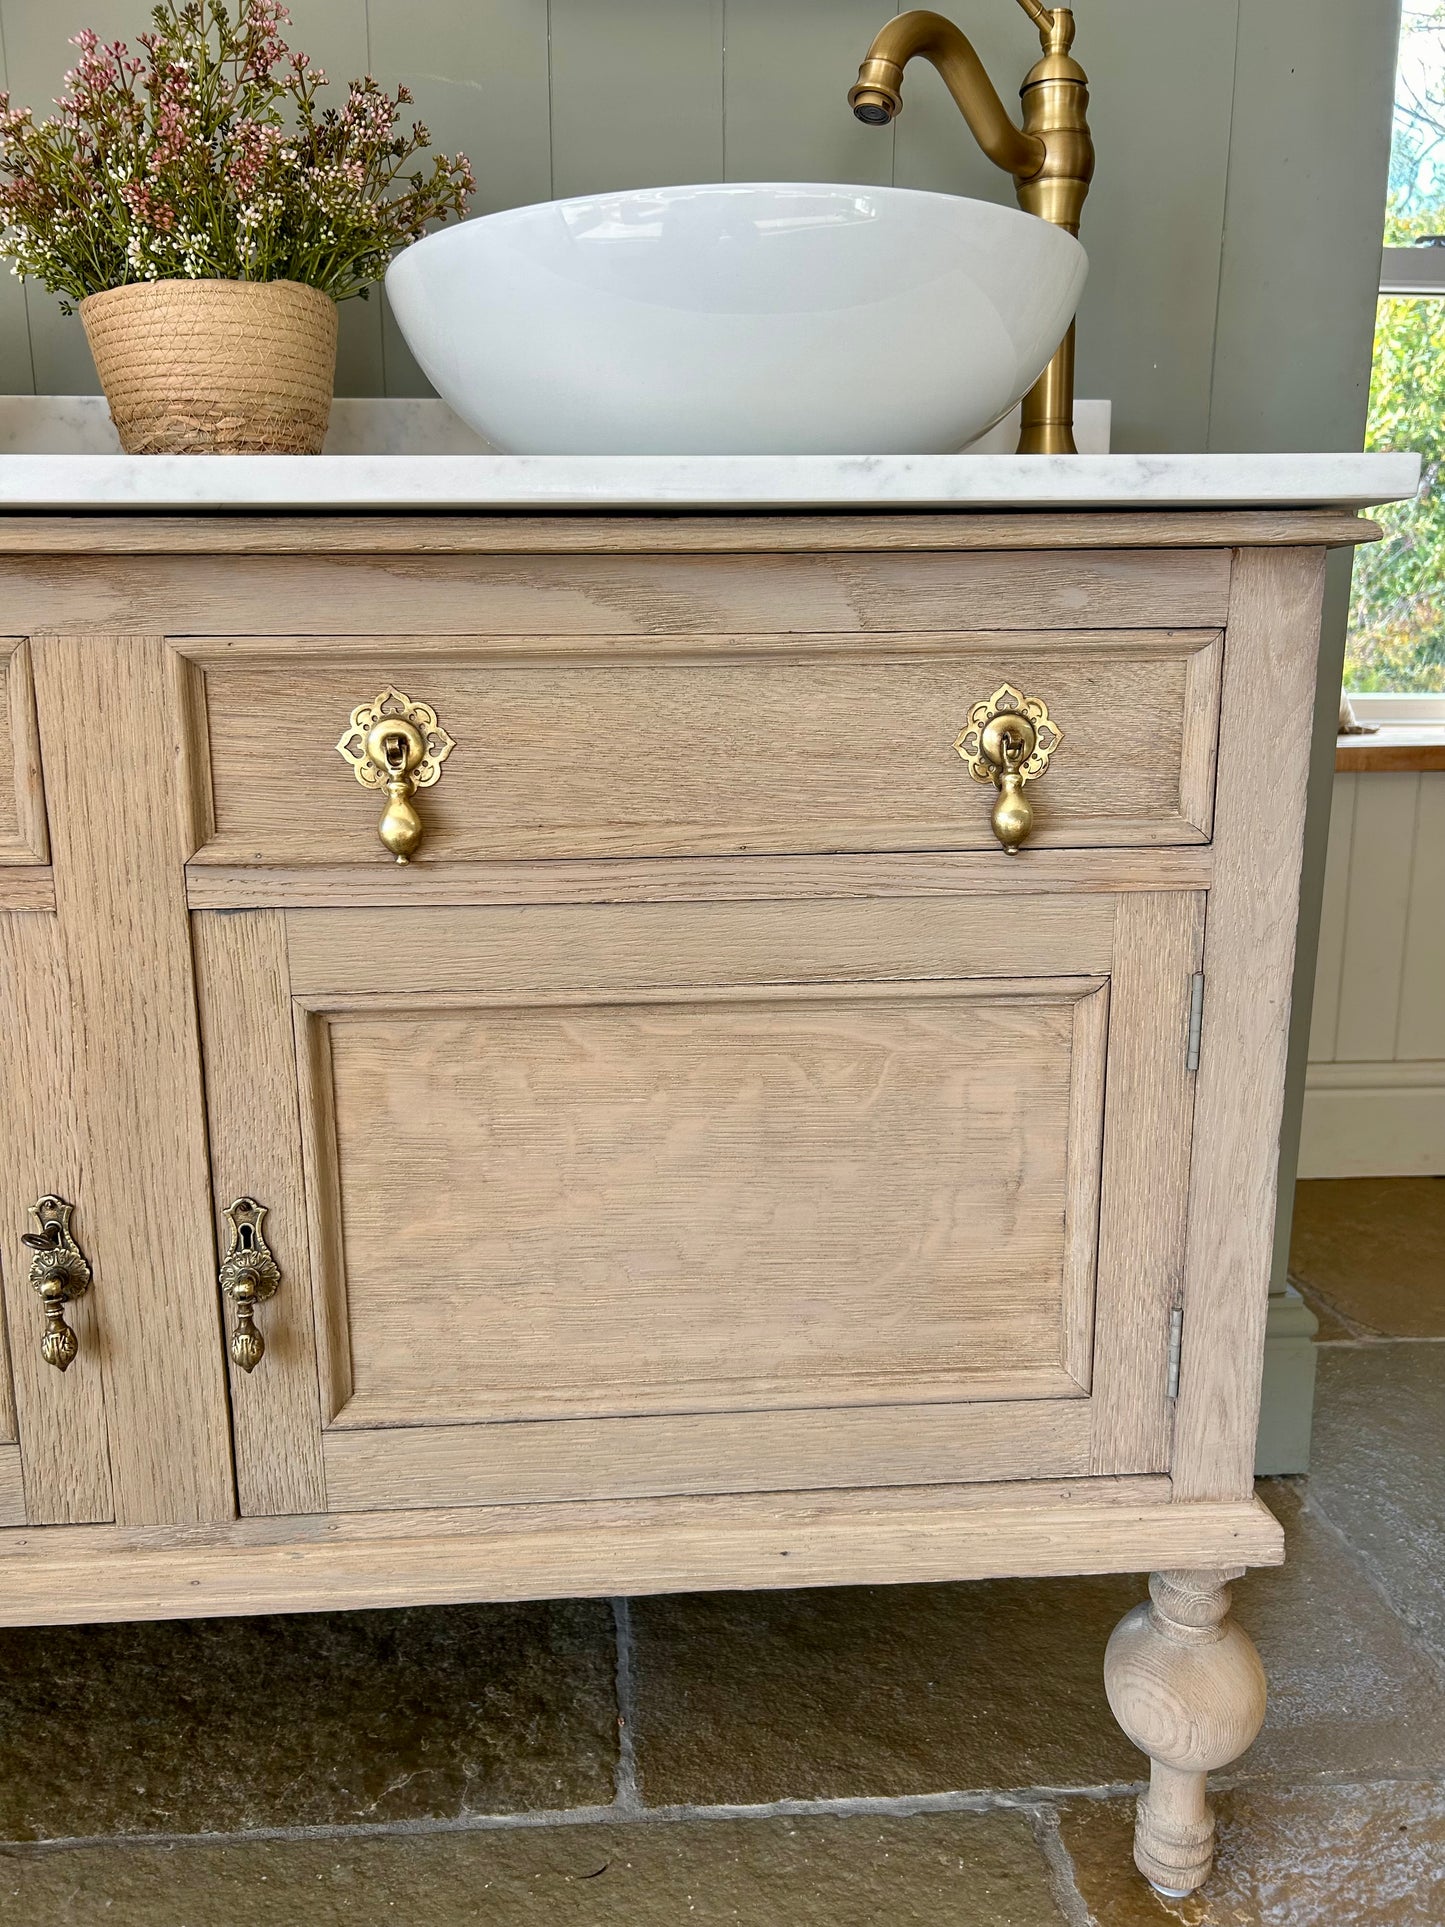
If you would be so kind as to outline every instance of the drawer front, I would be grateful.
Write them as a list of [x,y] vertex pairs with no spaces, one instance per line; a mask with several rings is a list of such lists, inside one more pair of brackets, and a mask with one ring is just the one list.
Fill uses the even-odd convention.
[[1063,738],[1044,775],[1027,788],[1036,815],[1030,845],[1055,848],[1200,844],[1209,840],[1222,642],[1217,630],[874,636],[857,635],[445,642],[415,637],[184,644],[193,756],[204,798],[197,838],[200,862],[230,865],[369,865],[387,860],[376,834],[381,802],[335,750],[353,710],[389,686],[431,706],[455,744],[436,784],[416,798],[425,827],[418,862],[836,852],[993,850],[991,785],[974,780],[955,746],[972,708],[1006,684],[1044,703]]
[[0,638],[0,865],[44,864],[49,858],[29,644],[25,639]]
[[[1179,1256],[1148,1247],[1178,1237],[1183,1188],[1160,1173],[1187,1168],[1188,1111],[1182,1042],[1200,913],[1197,897],[1014,898],[877,903],[207,915],[195,919],[218,1208],[243,1190],[267,1205],[285,1286],[258,1316],[273,1348],[254,1375],[233,1374],[238,1468],[245,1510],[354,1509],[1160,1470],[1164,1458],[1166,1305]],[[277,1496],[306,1463],[314,1492]],[[997,931],[1007,928],[1010,975],[1000,976]]]

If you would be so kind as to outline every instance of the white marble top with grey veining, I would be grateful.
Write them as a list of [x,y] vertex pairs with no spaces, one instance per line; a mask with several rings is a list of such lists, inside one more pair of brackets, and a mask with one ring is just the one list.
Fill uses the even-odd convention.
[[[1104,509],[1375,505],[1415,494],[1421,462],[1414,454],[1303,453],[1109,454],[1033,458],[990,452],[921,456],[514,456],[491,453],[438,402],[338,403],[327,451],[319,456],[129,457],[118,453],[104,402],[97,397],[0,397],[0,511],[490,511]],[[1081,443],[1107,447],[1108,404],[1081,404]]]

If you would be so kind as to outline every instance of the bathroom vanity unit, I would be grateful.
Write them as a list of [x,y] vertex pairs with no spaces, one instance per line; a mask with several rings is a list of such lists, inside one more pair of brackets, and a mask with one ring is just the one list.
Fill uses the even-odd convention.
[[[327,514],[336,463],[8,463],[3,482],[44,509],[0,519],[0,1014],[6,1046],[0,1218],[8,1371],[0,1377],[0,1622],[26,1624],[594,1594],[1153,1570],[1153,1604],[1126,1619],[1109,1651],[1109,1700],[1155,1766],[1140,1815],[1139,1864],[1163,1888],[1197,1886],[1212,1850],[1203,1776],[1249,1744],[1264,1709],[1259,1661],[1226,1614],[1229,1578],[1282,1555],[1252,1481],[1324,554],[1374,534],[1355,507],[1412,489],[1410,459],[1294,458],[616,465],[611,483],[559,463],[433,462],[427,483],[382,461],[347,471],[373,513]],[[231,490],[231,514],[183,512],[199,490]]]

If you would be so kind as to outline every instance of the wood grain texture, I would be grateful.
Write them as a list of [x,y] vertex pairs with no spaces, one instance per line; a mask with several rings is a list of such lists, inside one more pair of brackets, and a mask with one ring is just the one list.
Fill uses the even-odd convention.
[[459,909],[288,912],[287,931],[293,996],[334,1008],[339,1000],[410,1001],[419,991],[434,999],[546,1001],[576,994],[758,985],[884,981],[891,978],[991,978],[999,973],[999,932],[1007,928],[1009,965],[1036,977],[1108,974],[1112,962],[1115,901],[1105,896],[987,898],[918,898],[756,903],[743,914],[735,904],[702,903],[503,907],[483,912]]
[[1181,753],[1180,810],[1184,819],[1207,838],[1212,830],[1223,645],[1221,636],[1212,647],[1192,653],[1187,662]]
[[[1323,569],[1321,551],[1245,552],[1237,557],[1225,662],[1214,839],[1218,866],[1209,902],[1203,966],[1206,980],[1200,1072],[1196,1081],[1194,1154],[1190,1184],[1181,1387],[1177,1407],[1172,1471],[1181,1499],[1244,1497],[1251,1488],[1275,1208],[1277,1171]],[[1271,753],[1259,755],[1256,720],[1264,712],[1271,717]]]
[[11,1528],[42,1521],[28,1521],[20,1449],[17,1444],[0,1445],[0,1527]]
[[229,1234],[223,1211],[238,1196],[251,1195],[268,1209],[263,1232],[283,1276],[279,1291],[256,1314],[267,1348],[260,1366],[248,1375],[228,1362],[238,1501],[242,1514],[323,1511],[327,1504],[318,1440],[318,1395],[306,1188],[300,1146],[296,1073],[283,915],[273,911],[241,916],[197,915],[192,924],[206,1088],[218,1263]]
[[[344,1249],[344,1304],[332,1321],[349,1331],[354,1391],[338,1422],[353,1427],[807,1408],[979,1397],[1053,1397],[1077,1391],[1060,1361],[1092,1282],[1092,1251],[1066,1245],[1065,1212],[1092,1213],[1071,1161],[1089,1170],[1099,1129],[1100,1067],[1074,1064],[1074,992],[1047,983],[900,985],[800,998],[781,987],[748,1001],[617,1003],[432,1013],[404,1008],[329,1023]],[[1096,1102],[1077,1153],[1069,1135],[1075,1082],[1082,1074]]]
[[[97,1189],[79,1072],[84,1050],[71,993],[63,936],[53,915],[0,915],[0,1029],[5,1037],[6,1090],[0,1113],[0,1273],[3,1277],[9,1361],[0,1377],[0,1402],[6,1439],[22,1441],[15,1472],[24,1474],[24,1515],[35,1525],[110,1520],[113,1512],[106,1411],[107,1354],[120,1305],[108,1303],[119,1281],[111,1269],[109,1227]],[[73,1232],[92,1267],[92,1289],[68,1308],[67,1317],[79,1341],[79,1354],[64,1374],[43,1362],[39,1348],[44,1323],[39,1300],[28,1280],[30,1254],[20,1239],[34,1228],[28,1208],[51,1192],[75,1206]]]
[[[334,750],[354,708],[391,682],[433,706],[456,744],[438,783],[417,800],[427,828],[416,867],[434,862],[885,851],[994,850],[991,785],[975,783],[953,746],[973,706],[1007,683],[1045,702],[1064,739],[1044,778],[1032,786],[1031,849],[1195,843],[1207,839],[1217,707],[1218,637],[1209,631],[886,637],[862,649],[857,635],[688,638],[675,650],[601,637],[575,656],[553,639],[443,645],[408,635],[361,645],[229,641],[224,651],[186,645],[204,666],[214,820],[213,862],[375,866],[378,799]],[[258,754],[254,723],[285,689],[287,722]]]
[[1348,922],[1349,881],[1353,862],[1353,820],[1358,778],[1348,774],[1335,776],[1325,866],[1309,1044],[1311,1060],[1332,1060],[1335,1054],[1345,939]]
[[105,1384],[116,1517],[127,1522],[225,1518],[234,1507],[210,1220],[210,1189],[165,647],[158,636],[44,636],[34,644],[39,716],[50,804],[58,925],[78,1048],[74,1064],[76,1104],[84,1129],[87,1216],[104,1259]]
[[399,1545],[421,1540],[474,1539],[481,1528],[500,1537],[531,1536],[537,1525],[651,1526],[667,1518],[712,1516],[732,1519],[775,1520],[799,1510],[804,1515],[820,1501],[832,1516],[890,1516],[903,1512],[957,1509],[972,1516],[1010,1506],[1136,1510],[1169,1504],[1173,1488],[1167,1476],[1152,1475],[1128,1478],[984,1482],[937,1487],[859,1489],[819,1494],[708,1495],[483,1508],[431,1507],[394,1512],[283,1516],[165,1527],[57,1527],[0,1536],[0,1572],[9,1575],[42,1550],[68,1555],[99,1544],[130,1551],[307,1546],[323,1543]]
[[187,859],[215,839],[214,796],[210,759],[210,736],[204,670],[182,653],[168,649],[166,663],[175,729],[181,845]]
[[[351,1353],[344,1290],[343,1219],[329,1025],[319,1014],[294,1002],[291,1014],[291,1032],[297,1072],[300,1138],[310,1242],[313,1309],[321,1424],[331,1423],[352,1397]],[[297,1401],[304,1401],[308,1386],[303,1373]]]
[[29,641],[25,639],[0,639],[0,865],[45,864],[49,854]]
[[[212,866],[204,857],[187,866],[187,894],[192,910],[261,908],[332,909],[749,901],[977,894],[994,896],[1091,894],[1207,888],[1214,871],[1209,846],[1061,852],[1024,848],[1010,859],[1000,850],[971,854],[920,855],[906,852],[858,856],[564,861],[509,864],[391,864],[379,845],[371,867]],[[0,874],[0,906],[5,903],[6,878]]]
[[1072,1074],[1069,1115],[1066,1126],[1068,1163],[1064,1223],[1064,1275],[1075,1284],[1065,1298],[1061,1363],[1065,1371],[1085,1393],[1093,1389],[1097,1272],[1107,1062],[1109,1051],[1110,985],[1107,981],[1089,996],[1078,998],[1073,1005]]
[[1194,1077],[1186,1068],[1191,976],[1198,968],[1204,921],[1204,898],[1181,893],[1120,899],[1111,992],[1095,1345],[1095,1389],[1102,1407],[1093,1442],[1092,1472],[1163,1470],[1168,1464],[1171,1426],[1167,1379],[1170,1310],[1179,1302],[1183,1279]]
[[470,664],[484,670],[641,669],[794,666],[949,662],[961,652],[996,653],[1003,648],[1023,659],[1121,657],[1133,662],[1188,660],[1217,644],[1221,633],[1214,628],[1101,627],[1097,628],[1019,627],[1001,631],[960,622],[934,628],[709,629],[692,631],[616,632],[603,629],[578,634],[341,631],[331,634],[265,632],[180,636],[174,646],[202,669],[237,674],[264,664],[272,675],[303,665],[328,672],[364,665],[368,676],[395,664],[400,652],[419,674],[437,675]]
[[929,1487],[858,1493],[682,1498],[579,1505],[523,1506],[239,1522],[222,1530],[126,1532],[103,1526],[0,1535],[0,1624],[70,1623],[676,1591],[1044,1576],[1200,1564],[1213,1567],[1277,1565],[1284,1556],[1281,1530],[1259,1501],[1171,1504],[1153,1481],[1081,1481],[1078,1486]]
[[[1355,518],[1233,518],[1279,546],[1232,558],[1216,543],[1230,518],[1168,518],[717,518],[640,522],[447,517],[304,528],[287,519],[122,534],[87,547],[62,520],[0,565],[32,636],[55,846],[53,930],[74,999],[77,1097],[109,1222],[127,1200],[104,1334],[122,1523],[0,1535],[0,1618],[297,1608],[468,1597],[1137,1568],[1215,1570],[1276,1559],[1279,1533],[1248,1497],[1280,1041],[1294,908],[1284,849],[1301,809],[1289,764],[1314,641],[1319,555]],[[956,821],[917,775],[922,730],[981,667],[1067,681],[1066,747],[1036,794],[1044,843],[1010,861],[988,847],[986,792],[961,773],[971,851],[918,848]],[[371,851],[373,805],[332,750],[346,709],[389,680],[437,702],[451,679],[465,738],[434,800],[434,863],[400,875]],[[214,1207],[244,1189],[272,1204],[288,1317],[316,1305],[261,1365],[276,1422],[237,1427],[248,1519],[229,1521]],[[1162,1470],[1170,1459],[1163,1370],[1190,1131],[1183,1039],[1204,889],[1223,892],[1211,909],[1174,1481],[1049,1476]],[[254,912],[197,919],[217,1192],[207,1178],[186,902]],[[1046,848],[1053,794],[1080,822],[1118,827],[1118,849]],[[256,717],[284,713],[287,764],[269,801],[254,777]],[[356,820],[312,807],[306,784],[323,761]],[[1210,846],[1152,848],[1162,806]],[[1252,721],[1264,707],[1278,752],[1262,770]],[[1214,704],[1222,673],[1224,716],[1215,794]]]
[[55,907],[53,872],[48,864],[10,868],[0,866],[0,914],[15,913],[36,913],[53,915]]
[[1263,1723],[1266,1707],[1266,1681],[1258,1653],[1243,1629],[1228,1617],[1229,1581],[1242,1575],[1237,1566],[1223,1572],[1176,1570],[1151,1575],[1149,1605],[1136,1608],[1115,1629],[1105,1655],[1105,1679],[1110,1705],[1126,1735],[1151,1758],[1150,1786],[1137,1805],[1135,1861],[1148,1880],[1172,1894],[1192,1893],[1206,1881],[1213,1862],[1215,1822],[1206,1797],[1207,1773],[1229,1765],[1252,1744]]
[[100,515],[0,516],[0,555],[228,555],[345,554],[790,553],[906,550],[1231,549],[1237,546],[1350,546],[1380,538],[1378,525],[1346,509],[1011,512],[645,515],[529,515],[521,513],[414,515]]
[[24,608],[30,630],[188,635],[539,637],[933,633],[984,630],[1219,628],[1227,610],[1229,558],[1222,550],[1104,550],[1051,553],[932,552],[700,554],[388,555],[233,557],[221,569],[205,554],[123,559],[80,555],[0,559],[0,580],[10,605]]
[[[428,912],[425,924],[338,912],[287,915],[313,1243],[317,1251],[324,1411],[369,1445],[326,1450],[353,1503],[366,1502],[358,1480],[377,1471],[375,1502],[419,1505],[505,1477],[543,1479],[553,1434],[558,1476],[571,1476],[580,1424],[606,1414],[671,1412],[684,1420],[673,1478],[689,1477],[689,1427],[700,1412],[766,1411],[770,1425],[791,1408],[1010,1396],[1016,1410],[1088,1385],[1107,1002],[1099,980],[1113,967],[1114,900],[1021,898]],[[978,1192],[1036,1142],[1057,1161],[1044,1191],[1015,1173],[992,1203]],[[996,1240],[1025,1211],[1027,1238],[1050,1237],[1012,1283]],[[826,1210],[841,1153],[889,1163],[888,1184],[851,1178]],[[1167,1050],[1187,1011],[1187,991],[1162,1024],[1141,1004],[1145,1054]],[[1118,1385],[1136,1384],[1155,1355],[1157,1334],[1129,1329],[1121,1339],[1143,1354],[1114,1368]],[[669,1477],[662,1429],[650,1421],[647,1448],[623,1475]],[[969,1323],[962,1376],[946,1377],[944,1316]],[[1061,1017],[1054,1036],[1014,1036],[1032,998]],[[1027,1303],[1052,1270],[1055,1282],[1029,1357]],[[524,1470],[508,1469],[505,1418],[525,1420]],[[850,1228],[855,1198],[894,1200],[877,1223]],[[827,1345],[855,1349],[848,1383],[830,1384]],[[990,981],[1004,929],[1012,967],[1051,973]],[[412,1468],[393,1491],[384,1474],[389,1439]],[[817,1478],[778,1469],[770,1438],[755,1476]],[[974,1225],[995,1241],[977,1276]],[[999,1359],[985,1328],[999,1286]],[[918,1078],[956,1096],[940,1111]],[[735,1302],[772,1275],[758,1307]],[[466,1440],[489,1420],[485,1454]],[[1090,960],[1098,977],[1067,975]]]
[[1030,1405],[958,1404],[596,1420],[579,1419],[563,1425],[458,1425],[327,1432],[324,1447],[329,1506],[338,1512],[450,1505],[489,1505],[579,1499],[905,1485],[1077,1476],[1087,1469],[1091,1415],[1085,1400]]

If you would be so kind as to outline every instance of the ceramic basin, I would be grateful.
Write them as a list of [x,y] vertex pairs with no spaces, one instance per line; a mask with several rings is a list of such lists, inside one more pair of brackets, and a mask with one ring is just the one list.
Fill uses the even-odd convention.
[[1072,319],[1087,274],[1085,250],[1070,235],[1028,214],[970,199],[896,188],[767,183],[684,186],[603,194],[504,211],[437,232],[399,254],[386,275],[386,291],[412,353],[445,401],[500,451],[537,454],[945,453],[961,449],[1003,416],[1040,374]]

